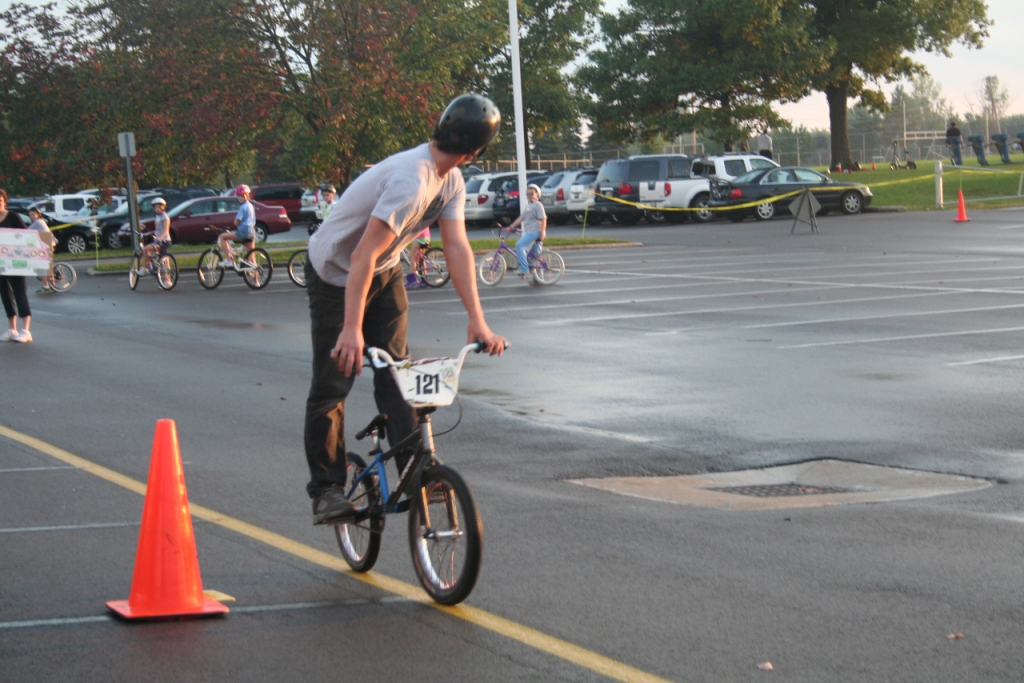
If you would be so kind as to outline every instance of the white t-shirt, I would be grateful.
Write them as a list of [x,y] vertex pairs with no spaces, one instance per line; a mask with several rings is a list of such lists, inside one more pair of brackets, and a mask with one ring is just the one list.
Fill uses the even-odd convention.
[[388,225],[395,234],[395,239],[379,258],[373,273],[378,274],[398,265],[401,250],[421,232],[439,218],[450,220],[464,219],[465,187],[462,175],[455,167],[443,177],[438,174],[428,143],[415,148],[398,153],[373,166],[357,178],[336,201],[329,215],[309,240],[309,259],[319,277],[331,285],[344,288],[351,265],[351,256],[364,232],[372,215]]
[[156,214],[155,216],[154,239],[158,241],[166,241],[170,240],[169,230],[170,226],[170,220],[169,216],[166,212],[162,214]]
[[528,201],[526,209],[522,215],[523,220],[522,225],[524,233],[540,233],[540,221],[546,218],[546,212],[541,202]]

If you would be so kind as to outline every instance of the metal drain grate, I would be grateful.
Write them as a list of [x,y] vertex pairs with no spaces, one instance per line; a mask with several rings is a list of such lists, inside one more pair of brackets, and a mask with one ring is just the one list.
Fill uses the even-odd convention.
[[705,489],[739,495],[763,498],[830,494],[854,492],[854,489],[823,486],[806,485],[794,483],[786,483],[783,484],[739,486],[721,487],[712,487]]

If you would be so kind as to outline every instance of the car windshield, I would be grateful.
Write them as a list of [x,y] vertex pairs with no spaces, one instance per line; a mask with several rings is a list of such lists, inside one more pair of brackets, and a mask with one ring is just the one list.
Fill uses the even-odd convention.
[[596,173],[590,172],[592,173],[583,173],[578,176],[575,180],[573,185],[586,185],[594,182],[596,178]]
[[621,184],[625,180],[629,165],[629,160],[618,160],[605,162],[599,171],[597,178],[597,182],[600,186]]
[[564,176],[564,172],[554,173],[543,185],[542,188],[553,188],[558,187],[561,183]]
[[734,185],[755,183],[765,174],[766,170],[764,168],[746,173],[735,178],[732,182]]
[[466,194],[478,193],[483,182],[483,178],[478,178],[470,180],[466,183]]

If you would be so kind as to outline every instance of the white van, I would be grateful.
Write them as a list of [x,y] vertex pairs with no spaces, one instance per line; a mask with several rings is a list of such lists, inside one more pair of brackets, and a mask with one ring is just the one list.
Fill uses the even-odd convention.
[[46,202],[42,210],[48,215],[61,220],[78,220],[89,217],[94,213],[94,209],[97,199],[96,195],[84,194],[67,194],[65,195],[52,195]]

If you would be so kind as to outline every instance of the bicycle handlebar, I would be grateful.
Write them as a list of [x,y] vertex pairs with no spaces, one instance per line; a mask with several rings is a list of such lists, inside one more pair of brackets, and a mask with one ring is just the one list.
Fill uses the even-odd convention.
[[[375,347],[366,347],[364,350],[364,355],[374,369],[383,369],[400,364],[402,361],[396,362],[390,354],[383,349]],[[466,355],[470,352],[479,353],[484,350],[483,342],[478,340],[463,347],[457,356],[460,366]],[[502,349],[509,349],[510,343],[505,341]]]

